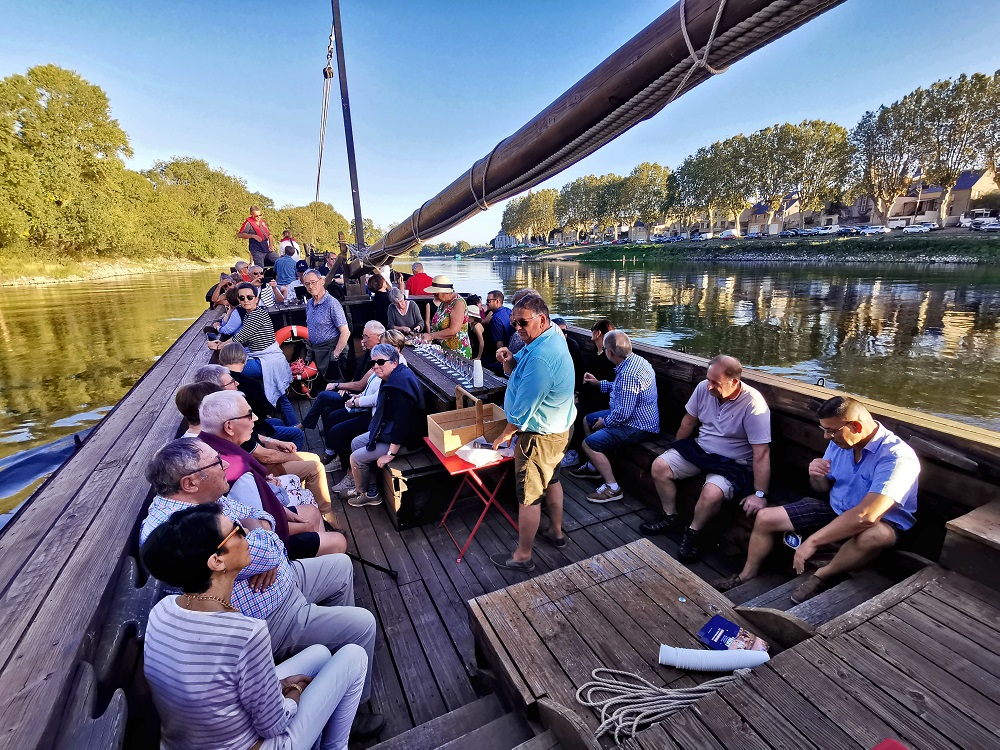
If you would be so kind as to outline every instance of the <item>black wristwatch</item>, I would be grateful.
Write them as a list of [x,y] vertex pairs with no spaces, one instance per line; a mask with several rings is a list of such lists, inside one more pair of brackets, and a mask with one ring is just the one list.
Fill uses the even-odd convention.
[[756,490],[754,494],[758,497],[763,499],[767,499],[767,496],[765,491],[761,490]]

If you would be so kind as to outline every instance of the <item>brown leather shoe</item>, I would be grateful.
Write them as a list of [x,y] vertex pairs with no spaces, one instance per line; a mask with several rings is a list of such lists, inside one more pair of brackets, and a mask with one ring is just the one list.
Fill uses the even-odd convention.
[[729,591],[747,582],[741,578],[739,574],[735,574],[725,578],[721,578],[711,581],[710,585],[717,590],[724,593]]
[[795,588],[790,597],[794,603],[800,604],[814,597],[820,593],[830,588],[832,583],[813,574],[807,578]]

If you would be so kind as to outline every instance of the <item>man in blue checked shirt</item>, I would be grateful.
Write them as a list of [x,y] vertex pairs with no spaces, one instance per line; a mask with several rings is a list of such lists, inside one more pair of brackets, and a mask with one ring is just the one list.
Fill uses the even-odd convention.
[[[370,697],[376,627],[375,617],[368,611],[354,606],[353,567],[347,555],[333,554],[302,561],[289,562],[283,542],[272,530],[274,518],[260,509],[253,509],[227,497],[226,463],[216,451],[200,440],[184,438],[169,442],[155,454],[145,471],[155,495],[140,530],[140,544],[176,511],[193,505],[219,502],[226,516],[246,528],[251,562],[240,574],[234,584],[232,602],[244,615],[266,621],[276,661],[281,661],[313,644],[324,644],[333,651],[348,643],[355,643],[366,650],[369,665],[361,701]],[[360,741],[376,735],[385,724],[384,717],[379,713],[359,712],[352,727],[351,740]]]
[[659,433],[659,413],[655,374],[649,362],[633,352],[630,339],[623,331],[613,330],[604,335],[604,353],[615,369],[614,381],[600,380],[590,373],[584,373],[584,383],[599,387],[602,393],[610,393],[610,409],[587,414],[584,419],[584,429],[587,436],[583,442],[583,450],[589,461],[571,471],[571,475],[582,478],[604,480],[599,489],[586,495],[589,502],[604,503],[622,500],[623,494],[614,476],[607,454],[609,450],[651,439]]

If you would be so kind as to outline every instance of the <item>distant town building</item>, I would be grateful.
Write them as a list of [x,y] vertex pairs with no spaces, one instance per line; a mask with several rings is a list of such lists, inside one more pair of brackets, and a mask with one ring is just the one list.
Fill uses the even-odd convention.
[[514,248],[519,244],[517,240],[503,231],[500,231],[494,239],[490,241],[490,245],[493,249],[500,250]]

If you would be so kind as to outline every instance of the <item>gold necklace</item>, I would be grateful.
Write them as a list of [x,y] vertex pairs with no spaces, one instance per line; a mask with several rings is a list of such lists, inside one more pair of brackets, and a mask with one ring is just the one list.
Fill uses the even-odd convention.
[[209,595],[191,594],[187,594],[183,595],[189,600],[195,599],[218,602],[223,605],[226,609],[239,612],[239,610],[231,604],[231,600],[226,600],[219,597]]

